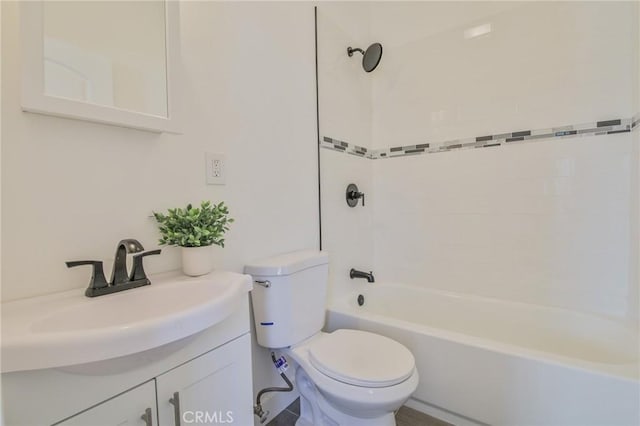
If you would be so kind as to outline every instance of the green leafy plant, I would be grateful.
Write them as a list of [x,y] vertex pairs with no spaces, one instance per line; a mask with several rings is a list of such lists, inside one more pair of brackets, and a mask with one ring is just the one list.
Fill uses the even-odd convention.
[[167,214],[152,212],[158,224],[161,236],[158,244],[185,247],[196,247],[207,246],[215,244],[224,247],[224,233],[229,230],[229,225],[235,220],[228,216],[229,212],[223,201],[216,205],[208,201],[202,201],[200,207],[194,207],[190,204],[183,208],[168,209]]

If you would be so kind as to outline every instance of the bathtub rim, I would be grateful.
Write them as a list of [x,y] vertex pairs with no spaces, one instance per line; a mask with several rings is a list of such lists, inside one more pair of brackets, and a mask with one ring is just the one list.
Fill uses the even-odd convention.
[[[604,375],[640,384],[640,353],[636,352],[636,362],[622,363],[601,363],[553,353],[546,351],[528,348],[488,338],[476,336],[417,323],[366,311],[357,311],[358,306],[354,306],[349,300],[355,300],[363,291],[353,290],[331,300],[327,305],[327,317],[334,313],[368,320],[380,324],[408,330],[418,333],[428,335],[438,339],[452,341],[456,343],[527,359],[575,369],[591,373]],[[428,288],[422,288],[407,284],[386,282],[374,285],[407,288],[413,291],[430,292],[445,296],[489,302],[513,304],[529,308],[548,309],[556,311],[563,311],[593,317],[604,321],[617,323],[620,327],[628,329],[635,334],[639,334],[640,330],[621,322],[615,321],[608,317],[604,316],[561,308],[500,299]]]

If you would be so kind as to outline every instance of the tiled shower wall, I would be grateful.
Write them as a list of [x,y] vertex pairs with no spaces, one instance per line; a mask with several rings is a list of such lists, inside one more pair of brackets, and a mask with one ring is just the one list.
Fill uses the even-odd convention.
[[604,137],[592,137],[546,143],[542,142],[484,150],[471,150],[374,162],[373,174],[376,200],[373,227],[375,254],[374,264],[380,280],[394,280],[439,289],[624,316],[635,310],[630,268],[632,157],[629,133]]
[[[620,126],[606,131],[626,130],[637,110],[638,4],[630,2],[458,3],[387,3],[361,4],[360,25],[364,39],[351,38],[359,48],[377,41],[384,45],[383,61],[373,73],[365,74],[353,58],[339,57],[343,49],[334,30],[332,46],[323,30],[347,28],[345,15],[319,6],[319,65],[321,135],[368,149],[362,157],[322,148],[323,200],[323,239],[342,269],[333,284],[335,294],[361,286],[342,277],[348,264],[374,270],[379,280],[400,281],[421,286],[600,313],[626,319],[637,318],[637,224],[637,131],[611,134],[545,138],[509,143],[506,135],[499,146],[442,152],[434,147],[458,144],[456,140],[478,142],[477,137],[502,134],[572,126],[577,132],[587,124],[621,119]],[[363,181],[368,196],[366,208],[348,209],[334,193],[349,181]],[[389,148],[414,145],[425,151],[399,158],[385,158],[375,153],[395,154]],[[360,90],[369,83],[370,93],[361,94],[345,85],[337,92],[333,80],[350,77]],[[348,98],[366,103],[370,95],[371,109],[350,114]],[[360,229],[357,243],[340,226],[354,220]],[[374,246],[371,259],[354,259],[355,244],[361,257],[371,239]],[[370,139],[365,131],[338,130],[347,121],[356,128],[371,128]],[[330,62],[328,50],[337,55]],[[489,29],[485,35],[469,37]]]
[[[372,107],[370,78],[362,71],[359,57],[349,58],[346,53],[347,46],[362,47],[369,41],[370,14],[368,5],[358,2],[328,2],[319,5],[317,12],[319,108],[320,134],[334,134],[359,145],[370,146],[372,129],[371,122]],[[320,149],[321,171],[321,200],[322,246],[330,255],[330,291],[334,298],[360,284],[349,280],[349,269],[353,267],[360,269],[372,269],[374,244],[371,224],[373,201],[372,196],[372,162],[336,151]],[[366,195],[366,208],[349,208],[344,201],[346,186],[355,182]]]
[[[444,4],[427,2],[407,3],[382,2],[371,5],[371,37],[382,42],[386,49],[382,64],[371,76],[373,99],[373,147],[377,148],[456,139],[617,119],[630,118],[636,111],[632,111],[633,69],[637,2],[492,2]],[[471,36],[489,30],[485,35]]]

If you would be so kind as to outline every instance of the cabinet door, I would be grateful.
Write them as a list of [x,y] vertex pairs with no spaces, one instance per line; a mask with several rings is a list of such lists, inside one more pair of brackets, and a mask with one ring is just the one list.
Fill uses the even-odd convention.
[[232,424],[244,426],[253,425],[251,357],[250,335],[246,334],[156,378],[157,382],[159,421],[160,426],[175,426],[193,424]]
[[106,401],[94,407],[80,413],[66,420],[55,424],[62,426],[157,426],[156,395],[155,380],[151,380],[133,389]]

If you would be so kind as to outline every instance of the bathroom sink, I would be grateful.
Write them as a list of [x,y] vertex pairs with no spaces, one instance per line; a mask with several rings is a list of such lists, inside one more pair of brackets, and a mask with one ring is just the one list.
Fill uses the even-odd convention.
[[251,276],[221,271],[217,271],[201,277],[187,277],[175,272],[151,276],[151,285],[93,298],[85,298],[83,289],[9,302],[2,304],[2,372],[49,368],[81,364],[119,357],[148,350],[192,335],[220,322],[233,313],[245,299],[247,292],[251,290],[252,283]]
[[118,328],[126,328],[132,324],[160,318],[172,312],[184,312],[199,305],[206,300],[213,300],[224,297],[225,293],[234,289],[225,283],[205,280],[192,280],[194,281],[179,282],[145,288],[146,291],[130,291],[126,293],[121,293],[122,297],[103,297],[87,300],[83,298],[83,303],[55,312],[32,323],[31,330],[37,333],[60,332],[82,330],[95,330],[113,327]]

